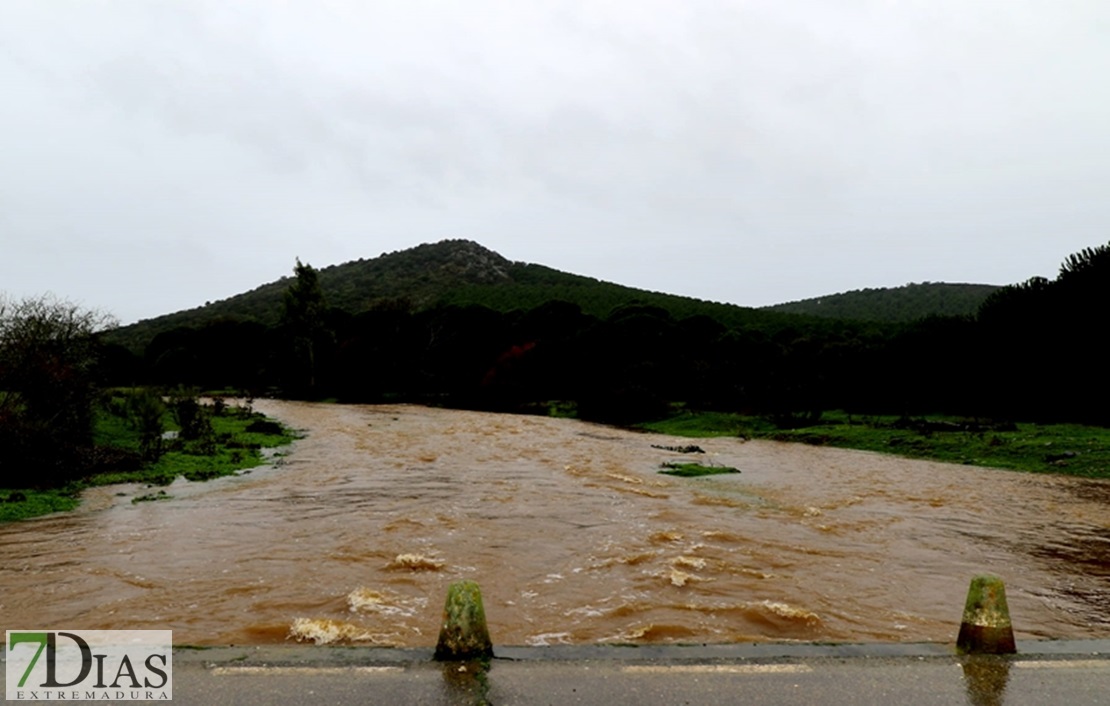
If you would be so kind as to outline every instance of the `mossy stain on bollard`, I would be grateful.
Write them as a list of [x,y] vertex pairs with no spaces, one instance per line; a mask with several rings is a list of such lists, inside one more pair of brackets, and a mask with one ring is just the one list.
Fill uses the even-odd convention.
[[493,653],[479,586],[474,581],[461,581],[452,584],[449,588],[444,610],[440,633],[435,653],[435,660],[467,660],[492,657]]
[[957,642],[958,651],[965,654],[1012,654],[1017,652],[1002,578],[987,574],[974,576],[970,584]]

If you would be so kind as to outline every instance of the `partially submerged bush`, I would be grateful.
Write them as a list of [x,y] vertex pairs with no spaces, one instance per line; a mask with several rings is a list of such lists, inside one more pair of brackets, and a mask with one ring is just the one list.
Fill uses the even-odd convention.
[[734,467],[720,466],[708,466],[692,463],[664,463],[661,467],[660,473],[681,477],[697,477],[709,475],[726,474],[734,474],[741,472]]

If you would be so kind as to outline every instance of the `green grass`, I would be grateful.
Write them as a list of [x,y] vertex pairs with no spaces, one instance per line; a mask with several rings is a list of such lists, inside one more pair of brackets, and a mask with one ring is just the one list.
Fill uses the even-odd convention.
[[[132,430],[124,418],[100,410],[96,415],[93,440],[95,446],[111,446],[135,451],[139,451],[139,438],[136,432]],[[167,418],[167,425],[172,425],[172,420]]]
[[79,488],[68,488],[66,489],[36,490],[26,489],[0,489],[0,522],[6,522],[25,519],[55,512],[68,511],[77,507],[79,503],[77,495]]
[[556,418],[577,418],[577,403],[573,401],[559,400],[555,400],[547,402],[547,415]]
[[749,437],[774,429],[773,425],[758,417],[722,412],[693,412],[685,411],[666,419],[640,424],[637,428],[657,433],[683,437],[698,438],[730,436],[740,436]]
[[733,435],[879,452],[906,457],[1040,473],[1050,473],[1095,478],[1110,478],[1110,429],[1070,424],[1041,425],[1020,423],[1011,428],[992,428],[989,424],[938,416],[929,417],[928,421],[972,424],[970,431],[934,431],[920,426],[907,428],[895,417],[854,417],[851,424],[845,414],[836,412],[826,413],[819,424],[798,429],[780,430],[760,418],[718,413],[687,412],[665,420],[641,425],[644,430],[684,437],[702,437],[723,436],[729,428]]
[[693,463],[664,463],[659,473],[686,478],[712,475],[741,473],[738,469],[730,467],[720,466],[709,466]]

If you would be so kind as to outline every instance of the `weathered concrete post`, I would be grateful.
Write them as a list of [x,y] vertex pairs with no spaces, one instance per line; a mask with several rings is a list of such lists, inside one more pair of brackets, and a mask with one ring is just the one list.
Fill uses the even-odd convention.
[[488,630],[479,585],[472,581],[461,581],[452,584],[449,588],[443,614],[441,629],[435,653],[435,660],[469,660],[489,657],[493,655],[492,645]]
[[1003,582],[999,577],[987,574],[974,576],[970,585],[957,641],[957,648],[961,653],[986,654],[1012,654],[1017,652]]

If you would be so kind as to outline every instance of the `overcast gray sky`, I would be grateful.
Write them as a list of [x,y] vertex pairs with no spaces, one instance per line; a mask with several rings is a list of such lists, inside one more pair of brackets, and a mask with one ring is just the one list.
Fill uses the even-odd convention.
[[851,289],[929,281],[1012,283],[1038,274],[1052,277],[1068,253],[1110,241],[1110,6],[1103,0],[455,0],[0,0],[0,290],[19,297],[49,291],[130,322],[224,298],[290,273],[296,256],[319,267],[448,238],[470,238],[509,257],[639,287],[746,305],[770,304]]

